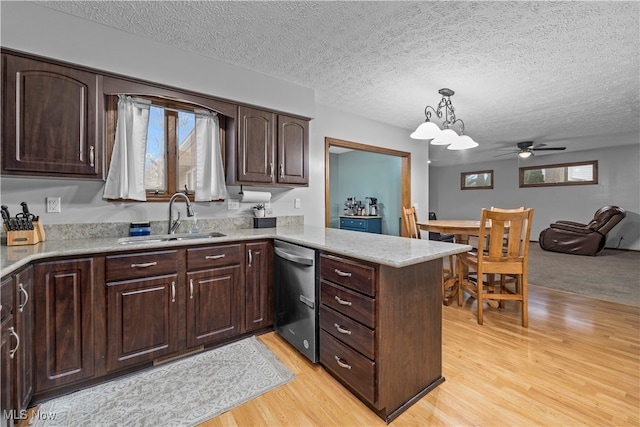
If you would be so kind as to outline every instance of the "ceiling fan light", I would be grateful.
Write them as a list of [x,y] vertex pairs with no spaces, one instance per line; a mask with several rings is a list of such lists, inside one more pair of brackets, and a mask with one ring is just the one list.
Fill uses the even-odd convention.
[[528,150],[526,151],[522,151],[518,153],[518,156],[521,158],[527,158],[533,156],[533,152]]
[[423,123],[419,125],[417,129],[409,136],[414,139],[427,140],[435,138],[439,135],[441,131],[439,127],[434,123],[428,120]]
[[459,137],[457,133],[451,129],[443,129],[438,136],[431,141],[431,145],[450,145],[456,142]]
[[464,150],[474,148],[480,145],[470,137],[466,135],[460,135],[457,140],[447,147],[448,150]]

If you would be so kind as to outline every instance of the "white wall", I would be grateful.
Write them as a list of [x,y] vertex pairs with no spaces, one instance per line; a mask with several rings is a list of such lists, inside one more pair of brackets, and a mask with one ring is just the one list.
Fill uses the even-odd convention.
[[[640,142],[638,135],[628,135],[633,145],[623,145],[591,150],[537,156],[520,162],[520,167],[593,160],[598,160],[599,183],[595,185],[525,188],[519,188],[518,162],[517,158],[459,166],[430,168],[430,207],[437,212],[438,218],[459,219],[479,218],[481,208],[488,208],[493,206],[506,208],[524,206],[535,208],[531,239],[538,240],[539,232],[557,220],[570,220],[585,223],[591,220],[596,210],[605,205],[616,205],[625,209],[628,216],[609,233],[606,247],[618,247],[626,249],[640,250]],[[460,190],[460,172],[494,169],[494,188],[490,190]],[[612,143],[611,139],[603,138],[603,143]],[[620,143],[629,143],[630,141],[616,141]]]
[[324,226],[324,138],[328,137],[409,152],[411,153],[411,197],[412,203],[418,203],[420,207],[420,219],[427,219],[429,191],[428,144],[422,141],[417,141],[410,138],[408,130],[383,124],[324,106],[316,105],[316,117],[310,124],[311,157],[310,162],[311,181],[309,189],[312,195],[310,202],[312,206],[310,211],[306,211],[305,223]]
[[[427,167],[428,147],[409,138],[407,130],[387,125],[315,104],[315,92],[310,89],[261,74],[162,45],[151,41],[27,2],[1,2],[1,28],[0,40],[3,47],[9,48],[99,69],[127,75],[236,101],[313,118],[310,124],[310,183],[308,188],[284,189],[265,189],[273,192],[272,207],[274,215],[304,215],[306,224],[324,226],[324,137],[330,137],[412,152],[412,198],[426,208],[428,201],[428,172]],[[41,215],[45,224],[143,220],[163,220],[168,216],[166,205],[156,203],[110,203],[102,200],[103,182],[97,181],[42,178],[20,178],[3,176],[0,183],[2,203],[8,205],[12,213],[17,212],[21,201],[27,201],[33,213]],[[251,204],[243,204],[240,211],[227,211],[225,203],[197,203],[195,208],[200,218],[206,218],[250,215]],[[62,197],[62,213],[44,214],[45,197]],[[301,198],[301,209],[294,209],[294,198]],[[237,195],[239,187],[229,187],[231,197]]]

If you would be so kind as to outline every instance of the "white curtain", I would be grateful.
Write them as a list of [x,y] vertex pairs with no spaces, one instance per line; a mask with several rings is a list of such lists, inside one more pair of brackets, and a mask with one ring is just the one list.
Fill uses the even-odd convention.
[[118,108],[118,116],[116,130],[115,144],[104,190],[103,199],[129,199],[146,201],[146,194],[144,182],[144,168],[150,108],[150,102],[133,98],[123,95],[119,95]]
[[220,136],[219,131],[219,121],[216,114],[208,113],[196,112],[195,128],[196,150],[196,168],[195,201],[207,201],[225,199],[227,195],[221,150]]

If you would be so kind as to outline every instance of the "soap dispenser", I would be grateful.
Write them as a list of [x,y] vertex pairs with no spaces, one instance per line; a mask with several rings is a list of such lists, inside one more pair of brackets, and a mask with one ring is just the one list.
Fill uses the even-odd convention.
[[193,216],[191,218],[191,226],[189,232],[190,233],[195,234],[199,233],[199,230],[197,222],[197,213],[194,212]]

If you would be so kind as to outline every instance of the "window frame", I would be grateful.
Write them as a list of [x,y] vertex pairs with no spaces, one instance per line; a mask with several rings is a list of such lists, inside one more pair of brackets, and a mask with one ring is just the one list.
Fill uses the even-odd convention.
[[[494,170],[482,170],[480,171],[461,172],[461,190],[471,190],[490,189],[494,188]],[[490,179],[490,183],[488,185],[476,186],[470,186],[466,184],[466,178],[470,175],[478,175],[481,174],[489,174]]]
[[[591,160],[589,161],[585,161],[565,163],[551,164],[532,166],[519,167],[519,187],[522,188],[549,187],[566,186],[589,185],[598,185],[598,160]],[[566,168],[580,166],[584,166],[587,165],[591,165],[593,169],[592,179],[588,181],[571,181],[551,183],[540,183],[528,184],[524,182],[525,172],[531,170],[538,170],[558,168]]]
[[[153,105],[165,108],[165,124],[166,150],[165,154],[167,187],[166,192],[158,193],[146,190],[146,202],[168,202],[173,194],[185,191],[177,188],[178,160],[178,148],[177,133],[178,111],[171,110],[191,111],[200,110],[204,108],[211,110],[210,107],[186,101],[182,101],[166,97],[140,94],[131,94],[133,96],[151,101]],[[106,122],[105,126],[106,138],[106,170],[109,170],[114,145],[117,122],[118,102],[118,95],[105,94]],[[227,164],[225,157],[227,119],[225,115],[218,113],[221,150],[223,165]],[[195,201],[195,195],[190,191],[187,195],[190,201]],[[109,199],[109,201],[134,201],[129,199]]]

